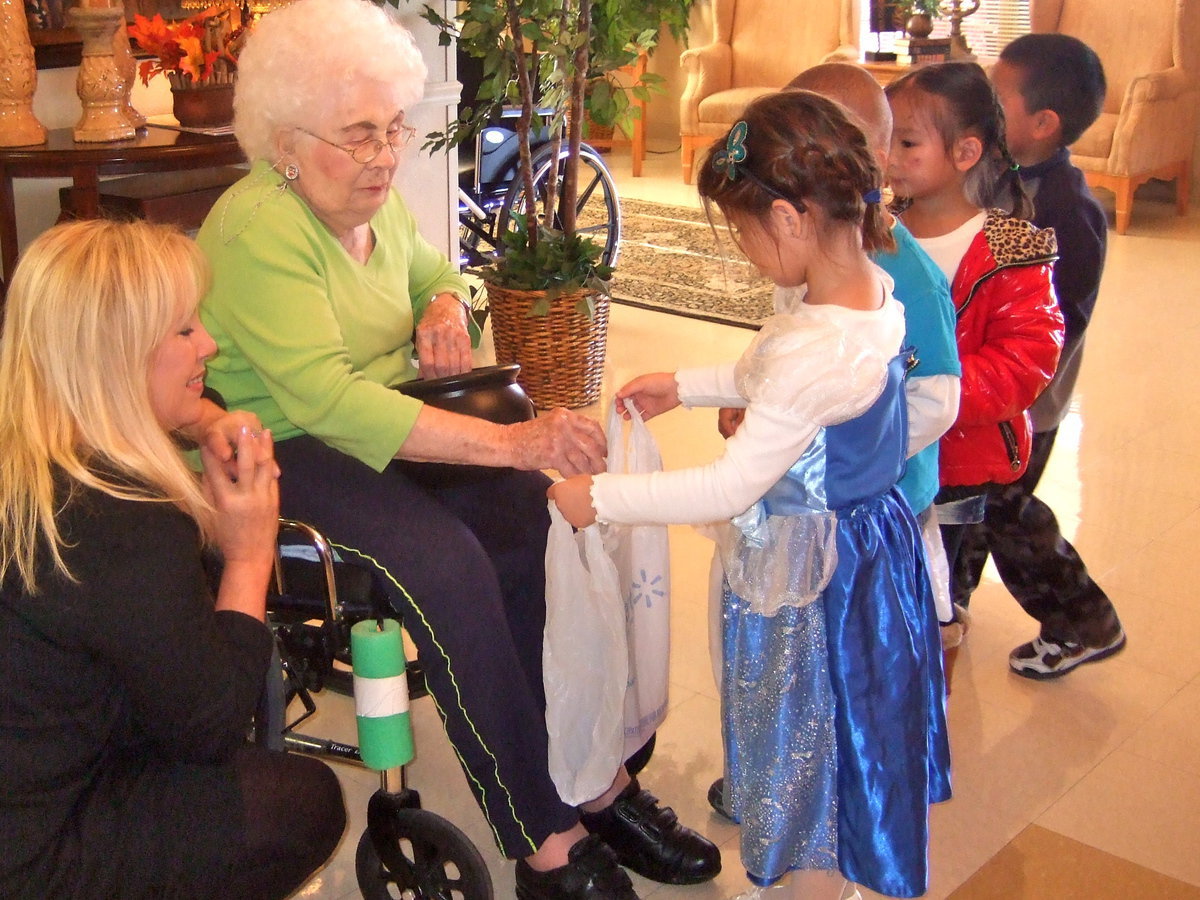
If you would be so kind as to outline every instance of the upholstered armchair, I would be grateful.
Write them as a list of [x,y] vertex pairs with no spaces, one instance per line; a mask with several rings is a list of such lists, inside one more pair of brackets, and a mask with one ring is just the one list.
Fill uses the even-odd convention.
[[1105,70],[1109,93],[1098,121],[1070,148],[1073,160],[1084,172],[1090,186],[1111,190],[1115,195],[1116,233],[1124,234],[1130,222],[1135,188],[1152,178],[1175,181],[1178,213],[1185,214],[1189,200],[1191,171],[1200,104],[1200,0],[1032,0],[1032,30],[1039,32],[1059,32],[1079,38],[1097,51]]
[[695,156],[731,127],[747,104],[761,95],[782,88],[800,71],[830,59],[858,60],[858,0],[712,0],[713,43],[684,51],[679,62],[687,80],[680,100],[681,150],[684,182],[691,184]]

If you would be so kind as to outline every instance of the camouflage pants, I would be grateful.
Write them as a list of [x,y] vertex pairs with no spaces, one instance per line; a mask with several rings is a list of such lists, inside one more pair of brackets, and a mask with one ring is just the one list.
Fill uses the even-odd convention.
[[967,606],[990,553],[1005,586],[1028,614],[1041,623],[1041,638],[1093,647],[1109,644],[1120,632],[1121,626],[1114,607],[1102,589],[1093,581],[1077,551],[1062,535],[1052,509],[1032,494],[1045,469],[1058,429],[1035,434],[1028,469],[1019,481],[992,490],[987,502],[984,522],[963,527],[962,544],[950,576],[953,601]]

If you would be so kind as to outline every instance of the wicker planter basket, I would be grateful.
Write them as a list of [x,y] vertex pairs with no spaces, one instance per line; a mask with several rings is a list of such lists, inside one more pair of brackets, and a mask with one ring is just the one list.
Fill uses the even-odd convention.
[[[610,299],[605,295],[584,291],[557,297],[546,315],[530,315],[531,306],[544,296],[543,292],[507,289],[489,284],[487,289],[497,364],[520,363],[521,369],[518,380],[537,408],[545,410],[557,407],[576,408],[596,402],[600,396],[605,358]],[[579,300],[589,294],[593,294],[595,313],[592,318],[576,308]]]

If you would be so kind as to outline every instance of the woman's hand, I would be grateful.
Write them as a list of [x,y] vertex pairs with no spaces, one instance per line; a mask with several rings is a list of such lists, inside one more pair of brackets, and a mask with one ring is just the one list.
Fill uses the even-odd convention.
[[199,433],[194,436],[193,440],[212,454],[214,462],[223,469],[227,478],[231,480],[238,478],[237,459],[237,448],[239,438],[244,431],[256,435],[264,430],[259,417],[253,413],[242,410],[226,411],[213,404],[213,414],[206,417]]
[[203,484],[206,495],[216,511],[216,541],[228,569],[233,566],[263,567],[268,575],[274,561],[279,509],[279,468],[274,457],[272,434],[268,431],[256,432],[244,427],[237,435],[234,455],[231,463],[224,463],[207,443],[199,450],[204,465]]
[[513,467],[526,470],[544,468],[556,469],[566,477],[604,472],[607,447],[603,429],[597,422],[583,415],[559,408],[529,421],[506,426],[505,431],[516,459]]
[[679,405],[678,386],[673,373],[653,373],[640,376],[629,382],[616,393],[616,400],[625,418],[629,418],[628,410],[631,403],[638,410],[644,421]]
[[415,330],[415,350],[420,363],[420,378],[427,379],[455,375],[470,370],[472,362],[472,351],[465,306],[455,294],[443,293],[434,298],[426,308]]
[[581,475],[557,482],[549,487],[547,493],[548,497],[556,503],[564,518],[575,528],[584,528],[596,522],[596,512],[592,504],[591,495],[592,479],[590,475]]

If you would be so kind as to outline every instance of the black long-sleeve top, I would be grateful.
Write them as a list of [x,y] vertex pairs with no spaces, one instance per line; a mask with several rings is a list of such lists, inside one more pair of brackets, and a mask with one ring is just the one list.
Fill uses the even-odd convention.
[[1107,233],[1106,216],[1088,188],[1083,173],[1071,163],[1067,149],[1060,148],[1052,157],[1038,164],[1022,168],[1020,174],[1026,190],[1032,194],[1035,210],[1032,222],[1040,228],[1053,228],[1057,240],[1059,258],[1053,269],[1052,280],[1065,323],[1065,342],[1054,380],[1040,396],[1031,411],[1036,432],[1046,431],[1057,426],[1066,413],[1082,359],[1083,339],[1097,300],[1106,253]]
[[[78,488],[57,519],[67,545],[63,555],[77,582],[66,581],[44,558],[39,566],[40,593],[31,596],[11,574],[0,589],[0,850],[0,896],[9,896],[23,884],[45,886],[56,857],[69,857],[80,836],[72,834],[79,804],[97,802],[97,784],[140,778],[162,762],[216,764],[229,760],[244,739],[269,666],[272,637],[263,623],[239,612],[215,611],[203,567],[196,523],[170,503],[123,501],[92,489]],[[163,791],[184,789],[179,785],[163,784]]]

